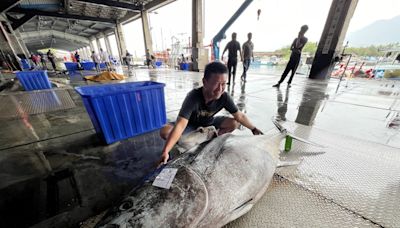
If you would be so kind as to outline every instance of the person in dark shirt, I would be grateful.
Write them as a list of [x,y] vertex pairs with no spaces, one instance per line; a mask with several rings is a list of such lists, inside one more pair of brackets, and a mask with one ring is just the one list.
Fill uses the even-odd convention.
[[252,41],[251,42],[252,37],[252,33],[248,33],[248,40],[244,43],[242,47],[243,55],[243,75],[242,73],[241,80],[245,82],[246,82],[247,72],[250,66],[251,59],[252,59],[254,63],[254,57],[253,53],[254,45]]
[[304,24],[301,28],[297,38],[295,38],[291,46],[291,55],[288,63],[281,77],[281,78],[277,84],[273,85],[273,87],[279,87],[280,85],[284,80],[289,72],[290,70],[291,72],[291,76],[288,82],[288,87],[290,87],[291,82],[299,64],[301,57],[301,52],[308,40],[304,35],[307,31],[309,26],[305,25]]
[[228,76],[229,76],[227,85],[230,85],[231,79],[231,75],[233,75],[233,84],[235,81],[236,70],[237,64],[237,51],[239,51],[241,59],[242,62],[242,56],[240,44],[236,39],[237,35],[234,31],[234,33],[232,33],[232,40],[229,42],[227,44],[222,54],[222,58],[221,58],[223,61],[223,56],[227,49],[229,51],[228,58],[228,64],[227,62],[228,70]]
[[40,55],[40,59],[43,69],[46,70],[47,69],[46,62],[46,61],[44,57],[43,53],[40,52],[39,55]]
[[51,63],[54,71],[58,70],[56,68],[55,57],[53,53],[52,53],[50,49],[49,49],[47,53],[47,57],[50,62],[51,62]]
[[80,63],[80,54],[79,56],[78,51],[76,51],[74,55],[74,56],[76,60],[76,62]]
[[[253,125],[247,117],[246,115],[239,111],[232,98],[229,94],[225,92],[226,78],[227,68],[222,62],[213,62],[206,65],[203,79],[203,87],[196,89],[194,89],[188,93],[183,103],[176,121],[174,125],[170,123],[164,126],[160,131],[160,136],[166,140],[162,153],[160,164],[168,162],[169,152],[183,134],[195,130],[199,127],[215,126],[219,135],[234,131],[241,124],[251,130],[255,136],[263,133]],[[233,118],[225,116],[213,117],[224,108],[233,115]]]

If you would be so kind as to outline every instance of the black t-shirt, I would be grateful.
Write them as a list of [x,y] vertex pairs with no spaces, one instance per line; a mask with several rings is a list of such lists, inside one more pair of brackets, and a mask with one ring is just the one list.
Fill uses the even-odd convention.
[[232,41],[228,42],[227,46],[226,46],[229,52],[228,57],[230,59],[237,59],[237,53],[240,49],[240,43],[237,41],[230,40]]
[[202,126],[209,126],[212,124],[214,115],[224,108],[232,114],[237,112],[238,109],[233,100],[225,91],[218,100],[212,101],[205,105],[205,100],[202,92],[202,88],[194,89],[188,93],[183,103],[179,113],[179,116],[189,120],[189,125]]
[[301,52],[306,43],[307,43],[308,39],[306,37],[302,37],[299,39],[300,38],[295,38],[291,46],[292,54],[301,54]]

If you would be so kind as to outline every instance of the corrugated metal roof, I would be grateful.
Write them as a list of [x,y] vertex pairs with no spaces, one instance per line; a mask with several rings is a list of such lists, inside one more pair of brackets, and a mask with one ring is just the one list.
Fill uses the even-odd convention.
[[58,11],[63,5],[63,3],[59,0],[24,0],[20,2],[19,6],[22,8],[28,9],[32,9],[48,11],[53,11],[51,12]]

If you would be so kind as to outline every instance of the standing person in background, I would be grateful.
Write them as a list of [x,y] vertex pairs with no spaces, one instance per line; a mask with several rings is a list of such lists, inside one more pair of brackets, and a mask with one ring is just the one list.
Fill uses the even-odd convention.
[[155,64],[156,60],[155,56],[152,54],[150,56],[150,65],[153,67],[151,68],[155,68]]
[[105,63],[106,65],[107,70],[111,70],[111,66],[109,57],[108,53],[101,48],[100,49],[100,55],[101,61]]
[[100,72],[100,62],[101,60],[98,54],[96,53],[94,52],[96,51],[92,51],[92,53],[91,57],[95,65],[96,71],[99,72]]
[[[31,57],[30,58],[32,62],[33,62],[35,66],[38,66],[39,61],[38,60],[37,56],[32,53],[31,52]],[[33,66],[30,68],[35,68]]]
[[127,62],[125,62],[128,68],[129,71],[130,69],[132,60],[132,56],[127,50],[125,60]]
[[46,62],[45,58],[44,57],[43,53],[39,52],[40,59],[41,63],[43,69],[46,70],[47,69]]
[[243,60],[241,50],[240,44],[236,39],[237,35],[234,31],[234,33],[232,33],[232,39],[226,46],[222,54],[221,60],[222,59],[223,61],[223,56],[227,49],[229,52],[228,57],[228,61],[227,65],[228,69],[228,81],[227,85],[230,85],[231,79],[231,75],[233,75],[233,84],[235,83],[235,79],[237,63],[237,51],[239,51],[241,59],[241,61]]
[[78,67],[81,68],[80,60],[80,56],[77,50],[74,55],[75,59],[78,64]]
[[279,87],[280,85],[284,80],[289,72],[290,70],[291,72],[291,76],[288,82],[288,87],[291,87],[291,83],[300,61],[301,57],[301,52],[308,40],[304,35],[307,31],[308,30],[308,26],[303,24],[297,38],[295,38],[291,46],[291,55],[286,67],[280,79],[277,84],[273,85],[273,87]]
[[248,69],[249,69],[251,61],[251,57],[254,63],[254,57],[253,53],[254,45],[252,41],[251,42],[252,37],[252,33],[248,33],[248,40],[244,43],[242,47],[243,53],[243,73],[241,77],[242,82],[246,82],[246,78],[247,76],[246,74]]
[[150,68],[151,60],[151,55],[149,49],[146,49],[146,64],[148,68]]
[[50,49],[49,49],[47,53],[47,57],[50,62],[51,62],[51,63],[54,71],[58,70],[56,68],[55,57],[53,53],[52,53]]

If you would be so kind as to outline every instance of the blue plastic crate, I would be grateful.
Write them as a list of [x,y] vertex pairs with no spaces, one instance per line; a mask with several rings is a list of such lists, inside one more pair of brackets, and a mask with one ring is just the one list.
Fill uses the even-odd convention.
[[16,73],[16,75],[18,79],[21,83],[26,91],[36,90],[47,89],[51,89],[51,84],[48,78],[47,72],[46,70],[43,70],[39,71],[21,71]]
[[180,68],[181,66],[181,70],[188,71],[189,69],[189,63],[181,63]]
[[73,73],[77,71],[78,71],[78,63],[72,62],[66,62],[64,63],[68,72]]
[[21,63],[23,71],[24,70],[29,70],[30,68],[29,60],[27,59],[21,59]]
[[157,67],[161,67],[162,65],[162,61],[156,61],[155,64]]
[[99,66],[100,69],[106,69],[107,67],[105,63],[100,63]]
[[164,93],[165,84],[155,82],[145,81],[143,82],[135,82],[112,84],[89,86],[75,87],[76,91],[82,96],[83,102],[90,117],[96,131],[108,144],[160,128],[167,122]]
[[82,62],[81,64],[83,69],[86,70],[93,70],[95,69],[95,65],[94,62]]

